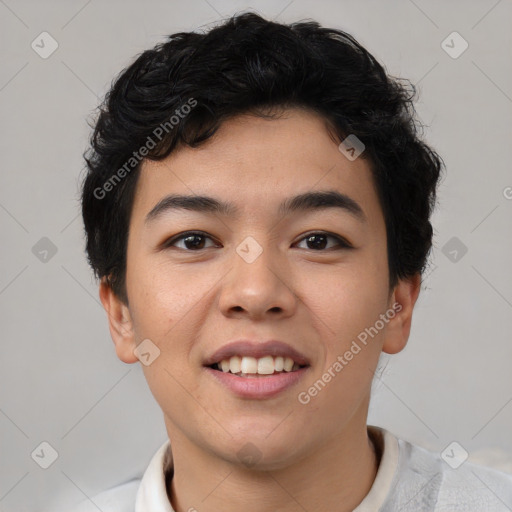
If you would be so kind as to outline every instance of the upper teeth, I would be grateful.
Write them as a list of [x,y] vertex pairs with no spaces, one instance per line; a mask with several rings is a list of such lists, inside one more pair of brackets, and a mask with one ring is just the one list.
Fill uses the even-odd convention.
[[295,363],[292,358],[279,356],[275,357],[269,355],[258,359],[246,356],[232,356],[231,358],[220,361],[219,366],[223,372],[239,373],[248,374],[256,374],[269,375],[274,373],[274,371],[278,372],[283,371],[289,372],[293,370],[299,369],[299,365]]

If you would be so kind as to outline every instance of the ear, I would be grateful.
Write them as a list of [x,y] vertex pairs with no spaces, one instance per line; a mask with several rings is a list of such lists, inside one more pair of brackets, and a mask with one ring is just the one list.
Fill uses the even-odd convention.
[[411,326],[413,310],[421,288],[421,275],[418,273],[411,277],[399,281],[392,293],[390,299],[389,307],[395,311],[395,316],[391,318],[391,316],[385,331],[384,340],[382,351],[391,354],[397,353],[404,349],[407,343],[409,337]]
[[118,358],[125,363],[134,363],[139,361],[134,352],[136,346],[132,320],[128,307],[115,294],[105,278],[102,278],[100,283],[99,296],[108,317],[110,333],[113,341]]

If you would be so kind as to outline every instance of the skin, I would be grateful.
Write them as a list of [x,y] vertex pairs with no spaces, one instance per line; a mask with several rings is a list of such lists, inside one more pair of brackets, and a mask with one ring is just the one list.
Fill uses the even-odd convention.
[[[201,512],[226,511],[351,511],[363,500],[374,482],[378,463],[366,426],[371,384],[381,351],[391,354],[403,350],[409,337],[413,309],[420,290],[420,275],[401,281],[389,291],[385,222],[367,161],[362,156],[351,162],[339,151],[322,118],[306,110],[288,109],[281,118],[271,120],[245,115],[224,122],[215,136],[198,148],[181,147],[162,162],[144,162],[137,187],[128,238],[126,283],[129,306],[120,301],[103,280],[100,285],[100,298],[106,310],[117,356],[126,363],[139,362],[133,351],[147,337],[162,351],[150,366],[142,366],[149,386],[162,410],[173,453],[174,476],[167,491],[174,510],[184,512],[193,507]],[[220,347],[239,338],[284,340],[308,356],[312,363],[302,381],[272,399],[249,400],[236,397],[203,370],[202,361]],[[145,227],[144,216],[168,193],[202,194],[233,202],[241,209],[239,219],[184,210],[171,212]],[[366,224],[337,207],[278,218],[277,205],[286,198],[306,191],[334,189],[357,201],[366,215]],[[397,302],[403,308],[306,406],[296,396],[317,381],[365,328],[370,326]],[[328,247],[317,249],[303,237],[311,232],[329,231],[345,238],[354,248],[336,248],[336,239],[327,238]],[[204,231],[211,238],[199,239],[201,251],[179,240],[174,247],[161,248],[166,239],[188,230]],[[235,250],[246,236],[252,236],[264,250],[250,265]],[[250,441],[262,456],[254,466],[246,467],[236,453]]]

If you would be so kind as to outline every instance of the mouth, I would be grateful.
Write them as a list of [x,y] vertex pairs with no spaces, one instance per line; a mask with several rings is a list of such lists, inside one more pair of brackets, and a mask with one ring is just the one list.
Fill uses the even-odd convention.
[[206,366],[217,372],[227,373],[244,378],[261,378],[288,373],[292,373],[308,367],[308,364],[300,364],[289,357],[267,355],[259,358],[235,355]]
[[203,362],[203,368],[208,376],[213,378],[216,385],[220,385],[222,390],[227,390],[237,397],[244,399],[259,400],[271,398],[296,385],[310,370],[311,362],[308,358],[292,345],[276,340],[263,341],[238,340],[225,345],[206,358]]
[[210,365],[205,365],[204,369],[222,389],[229,391],[238,398],[246,400],[263,400],[272,398],[282,394],[285,390],[290,389],[301,381],[310,370],[310,364],[300,364],[288,357],[276,356],[264,356],[259,358],[244,356],[232,356]]

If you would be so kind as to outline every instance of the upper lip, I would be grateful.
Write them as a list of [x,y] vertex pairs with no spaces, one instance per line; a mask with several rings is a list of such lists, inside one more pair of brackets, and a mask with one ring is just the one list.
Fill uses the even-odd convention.
[[262,342],[246,340],[238,340],[229,343],[221,347],[208,357],[204,362],[204,366],[210,366],[233,356],[244,356],[258,358],[270,355],[275,357],[280,356],[285,357],[289,357],[299,365],[306,366],[310,365],[308,358],[296,349],[289,345],[283,342],[275,340],[264,341]]

